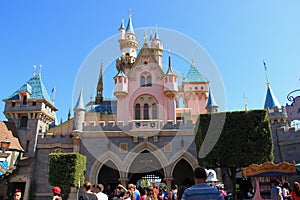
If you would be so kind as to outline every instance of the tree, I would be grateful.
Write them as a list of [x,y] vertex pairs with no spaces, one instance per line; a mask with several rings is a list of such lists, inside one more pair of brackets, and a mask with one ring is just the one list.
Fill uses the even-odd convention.
[[[251,111],[239,111],[222,113],[202,114],[198,117],[195,142],[197,147],[199,164],[208,168],[215,168],[220,167],[226,169],[231,180],[231,186],[233,193],[233,198],[237,197],[236,196],[235,186],[236,182],[236,174],[240,169],[242,167],[246,167],[253,163],[257,164],[261,164],[268,161],[273,161],[273,148],[272,135],[268,118],[267,110],[253,110]],[[213,148],[209,151],[205,157],[199,157],[201,146],[204,145],[205,137],[210,134],[214,134],[215,129],[210,127],[215,125],[210,123],[212,118],[223,118],[219,116],[226,114],[224,126],[218,138],[215,138],[217,141]]]
[[70,187],[79,187],[84,181],[84,175],[86,168],[86,157],[78,153],[52,153],[50,154],[49,155],[49,174],[48,181],[50,185],[54,186],[58,186],[62,189],[62,193],[64,194],[63,198],[66,199],[69,192]]

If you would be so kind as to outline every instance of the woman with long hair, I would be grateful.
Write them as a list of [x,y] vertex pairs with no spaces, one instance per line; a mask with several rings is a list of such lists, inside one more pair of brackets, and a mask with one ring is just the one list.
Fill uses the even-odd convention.
[[292,198],[294,200],[300,200],[300,184],[298,182],[294,182],[293,187],[292,194],[291,192]]

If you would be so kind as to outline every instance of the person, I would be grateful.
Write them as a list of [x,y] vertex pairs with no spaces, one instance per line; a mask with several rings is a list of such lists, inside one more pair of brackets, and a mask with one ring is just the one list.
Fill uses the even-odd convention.
[[21,190],[20,189],[16,189],[14,193],[13,200],[21,200],[22,198],[21,199],[22,195]]
[[224,188],[224,185],[222,184],[217,187],[221,193],[223,197],[227,196],[227,192]]
[[168,199],[173,200],[177,200],[177,195],[178,187],[175,183],[173,186],[172,184],[171,191],[169,193]]
[[156,183],[153,183],[153,191],[155,194],[158,199],[158,197],[159,191],[157,187]]
[[187,187],[183,185],[179,186],[177,194],[177,199],[179,200],[183,199],[182,198],[183,193]]
[[294,182],[293,185],[293,189],[291,193],[292,199],[295,200],[300,200],[300,186],[299,182]]
[[127,190],[124,195],[123,200],[135,200],[133,193],[131,190]]
[[105,187],[101,184],[94,184],[93,187],[93,191],[95,195],[96,195],[98,200],[108,200],[108,196],[104,193],[103,194],[104,188]]
[[289,182],[284,182],[283,186],[282,187],[282,191],[283,199],[286,200],[290,200],[291,198],[290,190],[290,186]]
[[147,189],[146,188],[142,188],[140,191],[140,194],[141,198],[139,199],[143,200],[146,200],[147,196]]
[[[132,194],[133,193],[135,200],[140,200],[140,192],[137,190],[135,185],[133,184],[128,184],[128,190],[131,190]],[[125,190],[126,193],[127,190],[123,185],[119,184],[118,187],[119,187],[124,190]]]
[[92,190],[92,186],[90,182],[85,182],[83,185],[83,195],[82,193],[79,197],[79,200],[97,200],[97,196],[96,195],[92,193],[91,188]]
[[52,200],[62,200],[61,196],[59,195],[61,195],[61,191],[60,187],[56,186],[52,187]]
[[274,200],[283,200],[282,193],[281,185],[281,181],[277,179],[278,180],[275,180],[273,187],[271,189],[271,199]]
[[154,192],[153,188],[154,187],[151,186],[147,187],[146,191],[148,192],[146,192],[147,194],[146,200],[157,200],[158,199],[155,193]]
[[220,192],[217,188],[213,187],[206,183],[207,176],[206,169],[202,167],[197,167],[194,171],[194,179],[195,185],[192,186],[186,189],[183,194],[181,200],[206,200],[210,199],[219,200],[224,200],[224,198]]

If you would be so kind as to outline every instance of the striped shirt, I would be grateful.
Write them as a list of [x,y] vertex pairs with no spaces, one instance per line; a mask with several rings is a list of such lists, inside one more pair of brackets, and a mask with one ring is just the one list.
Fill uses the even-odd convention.
[[186,189],[184,192],[181,200],[224,200],[224,198],[221,193],[218,189],[207,184],[196,184],[198,185],[194,185]]

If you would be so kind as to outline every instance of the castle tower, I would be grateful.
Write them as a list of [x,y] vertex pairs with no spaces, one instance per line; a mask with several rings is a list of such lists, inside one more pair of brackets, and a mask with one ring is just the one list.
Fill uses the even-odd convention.
[[81,89],[79,96],[79,97],[75,106],[73,110],[74,112],[74,130],[81,131],[83,130],[83,126],[85,121],[85,117],[86,109],[84,105],[83,98],[82,90]]
[[206,102],[208,97],[207,92],[208,94],[208,86],[209,82],[208,79],[203,76],[198,70],[195,66],[193,60],[192,63],[187,74],[184,78],[182,84],[184,95],[185,108],[191,108],[191,116],[193,121],[195,121],[197,116],[201,113],[205,113],[207,112],[206,107]]
[[99,77],[97,87],[95,102],[95,104],[101,104],[103,101],[103,65],[101,62]]
[[114,94],[118,99],[122,99],[123,97],[127,96],[128,92],[128,78],[126,74],[124,73],[123,64],[123,59],[121,56],[120,61],[120,69],[118,73],[114,78]]
[[120,40],[124,40],[125,38],[125,29],[124,22],[124,18],[122,18],[121,26],[120,26],[119,30],[120,34],[119,32],[119,43],[120,41]]
[[209,88],[209,92],[207,101],[206,108],[208,113],[214,113],[218,112],[218,105],[217,105],[213,95],[211,91],[211,88]]
[[124,55],[130,56],[136,58],[137,54],[138,47],[138,43],[136,39],[136,37],[132,23],[132,14],[129,15],[129,20],[125,31],[124,27],[124,23],[123,19],[122,22],[121,26],[119,30],[120,32],[119,43],[122,56],[126,56]]
[[58,109],[50,102],[52,102],[42,81],[40,74],[34,73],[33,77],[28,80],[23,86],[7,98],[3,100],[5,102],[5,106],[4,113],[9,122],[13,122],[17,130],[19,139],[22,146],[25,150],[25,156],[32,157],[35,155],[36,148],[38,135],[44,133],[49,129],[49,125],[55,122],[55,112]]
[[164,94],[170,98],[172,98],[177,94],[178,90],[178,81],[177,76],[174,72],[171,65],[171,58],[169,55],[169,60],[168,69],[166,75],[164,79]]
[[162,44],[158,35],[158,31],[156,27],[156,31],[154,36],[152,39],[152,33],[150,36],[150,46],[152,50],[154,57],[155,55],[156,60],[161,68],[162,66],[162,60],[163,48],[163,44]]

